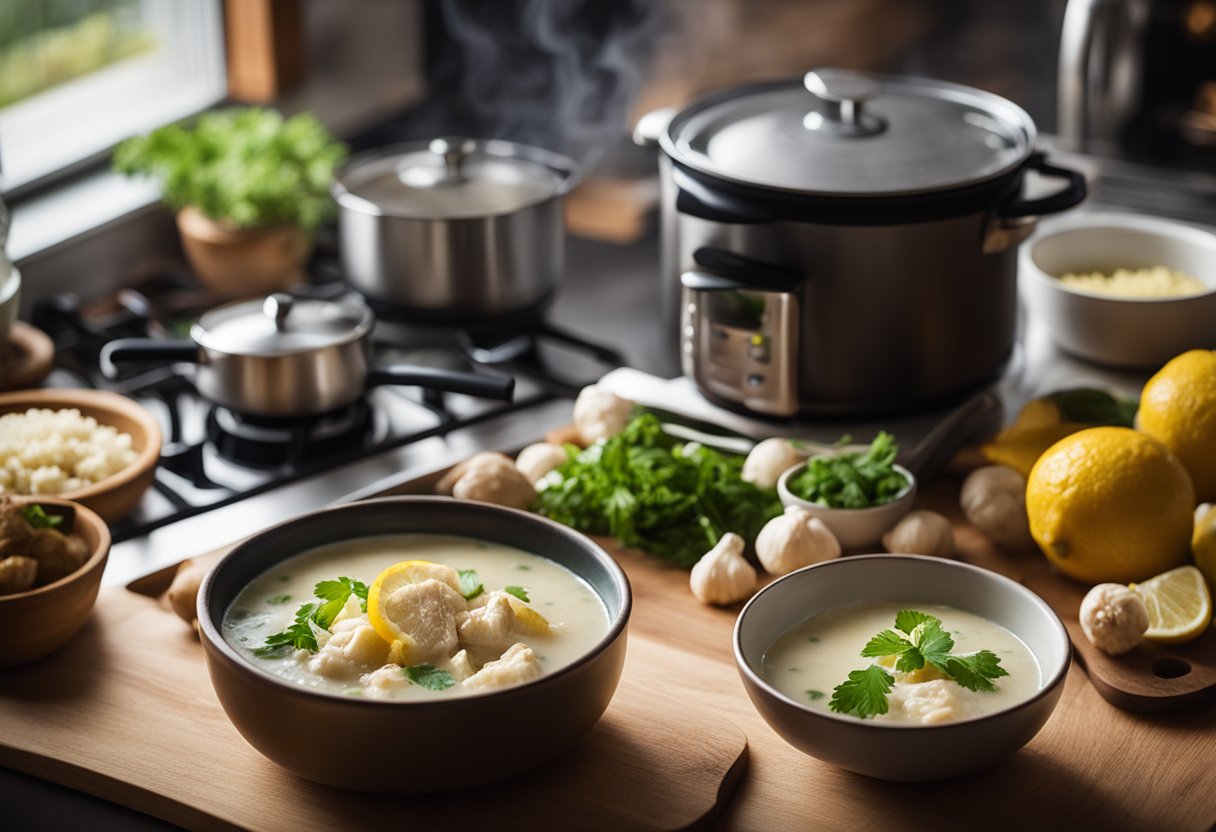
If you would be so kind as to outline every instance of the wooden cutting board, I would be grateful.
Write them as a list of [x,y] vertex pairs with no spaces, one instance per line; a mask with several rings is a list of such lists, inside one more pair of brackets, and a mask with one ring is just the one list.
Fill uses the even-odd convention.
[[[86,630],[64,650],[32,665],[0,672],[0,764],[72,787],[192,829],[300,830],[308,828],[340,830],[413,828],[560,829],[576,821],[581,830],[679,829],[710,822],[741,779],[747,761],[747,742],[741,731],[710,708],[702,707],[700,690],[712,679],[714,669],[673,648],[631,633],[621,685],[605,716],[571,753],[536,772],[506,783],[466,792],[431,797],[367,795],[315,784],[295,777],[255,752],[230,725],[213,693],[197,639],[185,624],[153,599],[119,588],[103,590]],[[318,737],[318,753],[324,753],[324,737]]]

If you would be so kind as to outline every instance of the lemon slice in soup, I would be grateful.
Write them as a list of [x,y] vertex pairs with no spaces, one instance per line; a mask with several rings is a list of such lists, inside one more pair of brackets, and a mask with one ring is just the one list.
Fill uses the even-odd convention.
[[459,593],[459,576],[456,570],[446,565],[420,560],[411,560],[397,563],[383,570],[371,584],[368,591],[367,608],[369,622],[380,637],[390,644],[401,642],[403,647],[394,649],[395,654],[409,654],[416,646],[415,640],[388,612],[387,603],[399,589],[410,584],[419,584],[432,579],[440,581]]
[[521,628],[529,635],[541,635],[550,633],[550,625],[546,618],[528,604],[513,595],[507,594],[507,599]]

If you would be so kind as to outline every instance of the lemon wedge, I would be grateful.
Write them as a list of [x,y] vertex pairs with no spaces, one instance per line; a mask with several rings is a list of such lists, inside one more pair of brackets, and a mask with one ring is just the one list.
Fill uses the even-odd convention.
[[[408,655],[416,646],[416,642],[386,611],[386,604],[396,591],[405,585],[421,583],[429,579],[439,580],[459,593],[459,576],[456,570],[446,565],[420,560],[412,560],[396,563],[382,571],[368,588],[367,609],[369,622],[379,636],[391,645],[395,655],[400,656]],[[401,647],[394,643],[400,641]]]
[[1131,584],[1130,588],[1140,596],[1148,612],[1149,628],[1144,634],[1144,638],[1157,643],[1174,644],[1190,641],[1203,634],[1211,622],[1212,602],[1203,574],[1194,566],[1187,565],[1173,569],[1138,584]]
[[528,604],[513,595],[507,594],[506,597],[519,624],[527,635],[543,635],[550,633],[550,625],[546,618]]

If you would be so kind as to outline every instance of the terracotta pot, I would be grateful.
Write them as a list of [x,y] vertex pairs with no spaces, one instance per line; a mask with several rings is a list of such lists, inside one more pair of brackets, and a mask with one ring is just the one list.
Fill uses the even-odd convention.
[[186,256],[200,284],[224,296],[235,297],[262,295],[287,288],[303,280],[303,265],[311,250],[312,239],[296,226],[283,225],[259,229],[233,229],[211,220],[194,207],[188,205],[177,213],[177,223]]

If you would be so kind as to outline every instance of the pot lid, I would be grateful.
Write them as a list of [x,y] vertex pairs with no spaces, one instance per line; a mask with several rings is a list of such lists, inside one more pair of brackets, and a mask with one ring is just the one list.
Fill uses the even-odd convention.
[[354,158],[337,177],[334,194],[340,203],[356,202],[356,206],[374,213],[425,219],[468,218],[500,215],[514,212],[568,191],[577,177],[577,167],[572,160],[554,153],[504,141],[446,137],[419,144],[397,146]]
[[234,302],[206,312],[192,328],[193,339],[206,348],[231,355],[264,356],[279,355],[319,349],[352,341],[362,337],[370,331],[374,321],[373,313],[361,299],[354,295],[338,300],[299,298],[283,293],[277,293],[265,298]]
[[1031,153],[1035,137],[1034,123],[1022,109],[998,96],[969,87],[931,80],[864,75],[841,70],[824,69],[808,72],[802,80],[748,86],[708,98],[679,113],[660,140],[673,159],[701,172],[744,185],[817,196],[899,196],[943,190],[981,183],[1017,168]]

